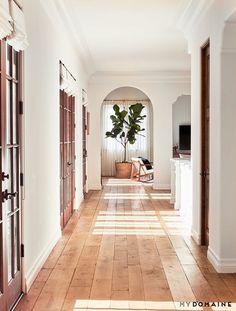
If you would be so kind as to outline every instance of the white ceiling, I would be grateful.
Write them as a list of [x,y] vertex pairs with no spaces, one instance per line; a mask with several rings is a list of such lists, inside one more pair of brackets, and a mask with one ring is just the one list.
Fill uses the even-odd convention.
[[190,70],[190,58],[187,52],[187,43],[182,34],[177,28],[176,24],[181,14],[190,2],[190,0],[62,0],[72,23],[78,38],[86,49],[87,56],[89,56],[95,67],[95,71],[130,72],[141,72],[165,70]]

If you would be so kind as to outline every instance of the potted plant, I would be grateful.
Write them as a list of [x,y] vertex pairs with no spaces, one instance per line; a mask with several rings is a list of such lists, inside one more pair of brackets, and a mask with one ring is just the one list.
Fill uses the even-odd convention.
[[141,115],[142,111],[144,107],[141,103],[137,103],[132,105],[128,108],[128,111],[124,109],[120,111],[120,107],[117,105],[113,105],[114,115],[110,116],[113,126],[112,130],[106,132],[106,138],[112,138],[118,141],[122,145],[123,149],[123,162],[116,162],[116,178],[130,178],[131,175],[132,165],[131,163],[127,161],[127,148],[128,144],[134,144],[136,141],[138,135],[143,135],[140,133],[146,130],[140,126],[142,122],[146,117],[146,115]]

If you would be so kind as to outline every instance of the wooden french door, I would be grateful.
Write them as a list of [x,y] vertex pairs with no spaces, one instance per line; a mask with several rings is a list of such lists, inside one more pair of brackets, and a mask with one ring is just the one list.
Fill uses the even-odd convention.
[[10,310],[22,292],[21,271],[21,212],[20,189],[20,118],[21,94],[21,69],[22,57],[21,53],[14,51],[4,40],[0,42],[1,60],[0,66],[1,72],[0,80],[1,84],[0,110],[1,114],[0,135],[0,166],[1,174],[0,191],[1,195],[0,206],[0,311]]
[[60,192],[61,196],[60,200],[61,202],[60,207],[61,223],[61,227],[64,228],[72,214],[74,209],[75,189],[75,96],[69,96],[65,91],[60,91]]
[[201,234],[202,238],[202,245],[207,245],[208,247],[209,241],[209,183],[210,179],[209,170],[210,136],[210,42],[208,41],[202,48],[201,52],[202,64],[202,84],[201,88],[202,92],[202,108],[201,106],[202,116],[201,124],[202,132],[202,143],[201,150],[202,148],[201,157],[201,212],[202,230]]
[[84,196],[86,195],[86,191],[87,175],[87,109],[85,105],[83,105],[82,112],[82,139],[83,157],[83,192]]

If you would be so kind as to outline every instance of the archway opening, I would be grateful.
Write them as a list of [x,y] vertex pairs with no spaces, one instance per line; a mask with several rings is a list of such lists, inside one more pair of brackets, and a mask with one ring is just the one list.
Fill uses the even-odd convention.
[[153,109],[152,104],[149,98],[145,93],[138,89],[133,87],[120,87],[109,93],[104,100],[101,109],[101,131],[102,135],[101,148],[101,174],[102,178],[109,177],[117,177],[116,166],[116,162],[121,163],[124,159],[124,149],[121,143],[113,138],[106,138],[106,132],[111,130],[113,128],[111,117],[114,113],[113,106],[117,105],[121,108],[119,109],[128,111],[130,106],[140,102],[144,107],[144,108],[141,114],[146,116],[140,125],[145,130],[138,135],[136,135],[136,140],[134,144],[127,144],[127,155],[126,159],[130,164],[133,158],[142,157],[152,163],[153,159]]

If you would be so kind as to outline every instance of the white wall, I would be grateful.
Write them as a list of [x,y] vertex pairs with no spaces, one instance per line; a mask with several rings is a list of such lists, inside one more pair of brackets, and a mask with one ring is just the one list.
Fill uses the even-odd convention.
[[134,87],[139,89],[147,95],[151,101],[153,106],[153,125],[154,123],[153,134],[154,160],[155,174],[154,187],[159,189],[164,188],[170,188],[170,159],[172,156],[172,105],[181,94],[190,95],[190,81],[188,72],[177,72],[173,73],[157,73],[154,75],[121,75],[123,74],[114,75],[98,74],[91,77],[88,88],[91,117],[91,126],[88,144],[88,161],[89,165],[88,172],[88,179],[89,189],[101,189],[101,140],[100,117],[100,113],[102,102],[111,91],[117,88],[125,86]]
[[122,99],[131,100],[136,100],[134,99],[143,100],[147,100],[148,98],[142,91],[136,88],[128,87],[122,87],[112,91],[106,98],[106,100],[124,100]]
[[173,133],[173,146],[178,145],[179,147],[179,125],[187,125],[191,124],[191,96],[189,95],[183,95],[178,98],[176,102],[173,103],[172,112]]
[[[236,0],[231,0],[225,1],[215,0],[211,1],[205,1],[205,6],[200,11],[193,7],[187,11],[185,24],[183,28],[189,41],[189,48],[191,53],[192,81],[191,87],[192,91],[192,156],[193,178],[193,235],[199,243],[201,239],[201,179],[200,175],[201,165],[201,82],[201,56],[200,54],[201,46],[210,38],[210,195],[209,230],[209,240],[208,257],[215,267],[218,272],[236,272],[236,244],[231,242],[236,238],[236,214],[235,203],[236,173],[233,168],[236,154],[235,133],[236,133],[235,110],[235,67],[236,59],[235,55],[236,47],[235,37],[236,33],[235,28],[235,23],[230,26],[226,25],[229,31],[224,31],[225,23],[229,17],[236,9]],[[196,5],[200,4],[195,2]]]
[[[23,211],[23,239],[25,246],[25,252],[24,267],[27,287],[29,287],[41,266],[59,237],[61,233],[60,224],[60,194],[59,171],[59,60],[62,60],[77,79],[80,90],[86,87],[85,75],[79,60],[78,54],[74,46],[68,41],[68,36],[57,23],[57,31],[38,0],[26,0],[24,4],[24,8],[29,45],[24,56],[24,84],[25,112],[24,116],[25,128],[24,149],[25,177],[25,195]],[[77,209],[82,198],[81,157],[81,94],[76,98],[77,122],[76,145],[77,163],[77,171],[76,182],[77,189],[76,198]]]

